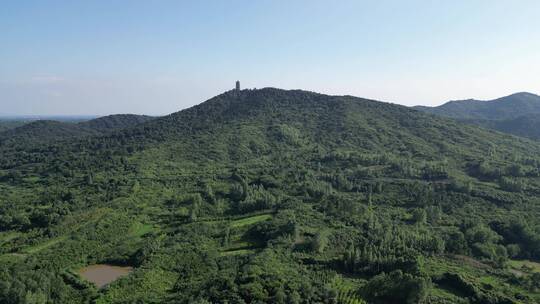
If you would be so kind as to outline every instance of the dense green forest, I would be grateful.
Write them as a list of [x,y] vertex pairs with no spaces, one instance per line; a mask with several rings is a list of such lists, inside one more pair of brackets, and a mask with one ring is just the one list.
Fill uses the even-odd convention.
[[6,120],[8,119],[2,120],[0,118],[0,133],[7,130],[16,128],[21,126],[25,124],[26,122],[22,120]]
[[[3,141],[0,145],[0,303],[364,303],[500,304],[540,303],[540,144],[396,105],[347,96],[329,96],[310,92],[268,89],[225,92],[195,107],[101,135]],[[76,269],[98,263],[133,266],[135,271],[100,290],[79,276]]]
[[489,101],[470,100],[456,101],[452,101],[437,107],[418,106],[414,108],[425,112],[456,119],[464,122],[507,133],[537,140],[540,139],[540,96],[529,93],[517,93],[512,95]]

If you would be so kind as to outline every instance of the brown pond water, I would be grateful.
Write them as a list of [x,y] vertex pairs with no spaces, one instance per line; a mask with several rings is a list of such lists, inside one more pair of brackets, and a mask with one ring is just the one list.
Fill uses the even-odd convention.
[[133,267],[126,267],[116,266],[104,264],[95,264],[97,265],[92,265],[79,269],[78,272],[81,277],[95,284],[98,288],[102,288],[104,286],[114,281],[123,276],[127,275],[133,271]]

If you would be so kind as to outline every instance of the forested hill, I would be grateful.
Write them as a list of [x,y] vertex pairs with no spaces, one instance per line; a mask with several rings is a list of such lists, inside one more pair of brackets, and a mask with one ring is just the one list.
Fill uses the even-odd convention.
[[418,106],[413,108],[421,111],[452,118],[468,123],[476,125],[506,133],[533,139],[540,139],[540,96],[529,93],[518,93],[509,96],[490,101],[466,100],[462,101],[452,101],[438,107],[430,107]]
[[432,107],[418,106],[414,108],[422,111],[453,118],[462,119],[497,120],[503,120],[514,119],[525,115],[536,114],[540,114],[540,96],[529,93],[517,93],[508,96],[489,101],[471,100],[452,101],[437,107]]
[[[473,304],[540,303],[540,144],[396,105],[349,96],[331,96],[304,91],[267,88],[258,90],[229,91],[189,109],[99,136],[77,137],[43,145],[6,143],[0,149],[0,303],[294,303],[394,303]],[[133,266],[136,271],[100,290],[78,275],[80,267],[102,263]]]
[[466,120],[464,121],[481,126],[487,128],[496,130],[502,132],[512,134],[518,136],[525,137],[537,140],[540,140],[540,114],[531,114],[527,115],[524,115],[516,118],[503,120]]
[[32,122],[28,122],[18,127],[7,129],[0,133],[0,144],[8,142],[16,144],[28,144],[37,143],[41,144],[55,141],[78,138],[88,136],[102,135],[111,132],[134,126],[138,124],[153,119],[149,116],[124,114],[118,115],[111,115],[77,123],[69,122],[63,122],[51,120],[37,120]]
[[290,131],[291,139],[320,144],[327,149],[339,146],[385,153],[401,153],[413,156],[423,155],[433,157],[446,150],[454,151],[460,158],[463,151],[470,152],[483,149],[489,144],[491,139],[510,141],[509,137],[501,136],[473,127],[464,126],[451,120],[429,116],[402,106],[349,96],[331,96],[298,90],[288,91],[271,88],[257,90],[229,91],[194,107],[160,118],[113,136],[118,136],[125,140],[134,137],[137,145],[146,141],[184,141],[197,134],[211,132],[224,133],[211,140],[223,141],[226,145],[238,145],[234,138],[243,139],[240,132],[244,132],[242,125],[251,125],[259,131],[247,137],[258,136],[268,144],[281,143],[287,136],[278,134]]
[[50,120],[36,120],[38,121],[31,122],[16,128],[10,129],[1,133],[0,134],[0,143],[3,143],[7,141],[14,142],[23,142],[27,143],[38,142],[43,142],[62,139],[78,137],[89,135],[94,135],[97,133],[90,129],[80,128],[77,124],[66,122],[62,122]]

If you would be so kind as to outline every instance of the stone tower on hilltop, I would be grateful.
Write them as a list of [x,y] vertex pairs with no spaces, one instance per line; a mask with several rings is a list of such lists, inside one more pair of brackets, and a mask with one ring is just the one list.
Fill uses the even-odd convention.
[[235,88],[237,92],[240,91],[240,81],[236,81],[236,87]]

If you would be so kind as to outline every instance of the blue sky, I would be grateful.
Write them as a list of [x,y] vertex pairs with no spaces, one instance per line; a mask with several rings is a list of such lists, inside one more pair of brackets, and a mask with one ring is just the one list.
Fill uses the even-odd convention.
[[0,114],[29,114],[34,115],[140,113],[156,115],[170,113],[198,103],[233,87],[238,78],[248,88],[273,86],[288,89],[298,88],[331,94],[347,94],[408,105],[437,105],[449,100],[472,98],[490,99],[521,91],[540,92],[540,1],[512,0],[426,1],[322,1],[318,0],[196,1],[81,1],[13,1],[2,1],[0,8]]

